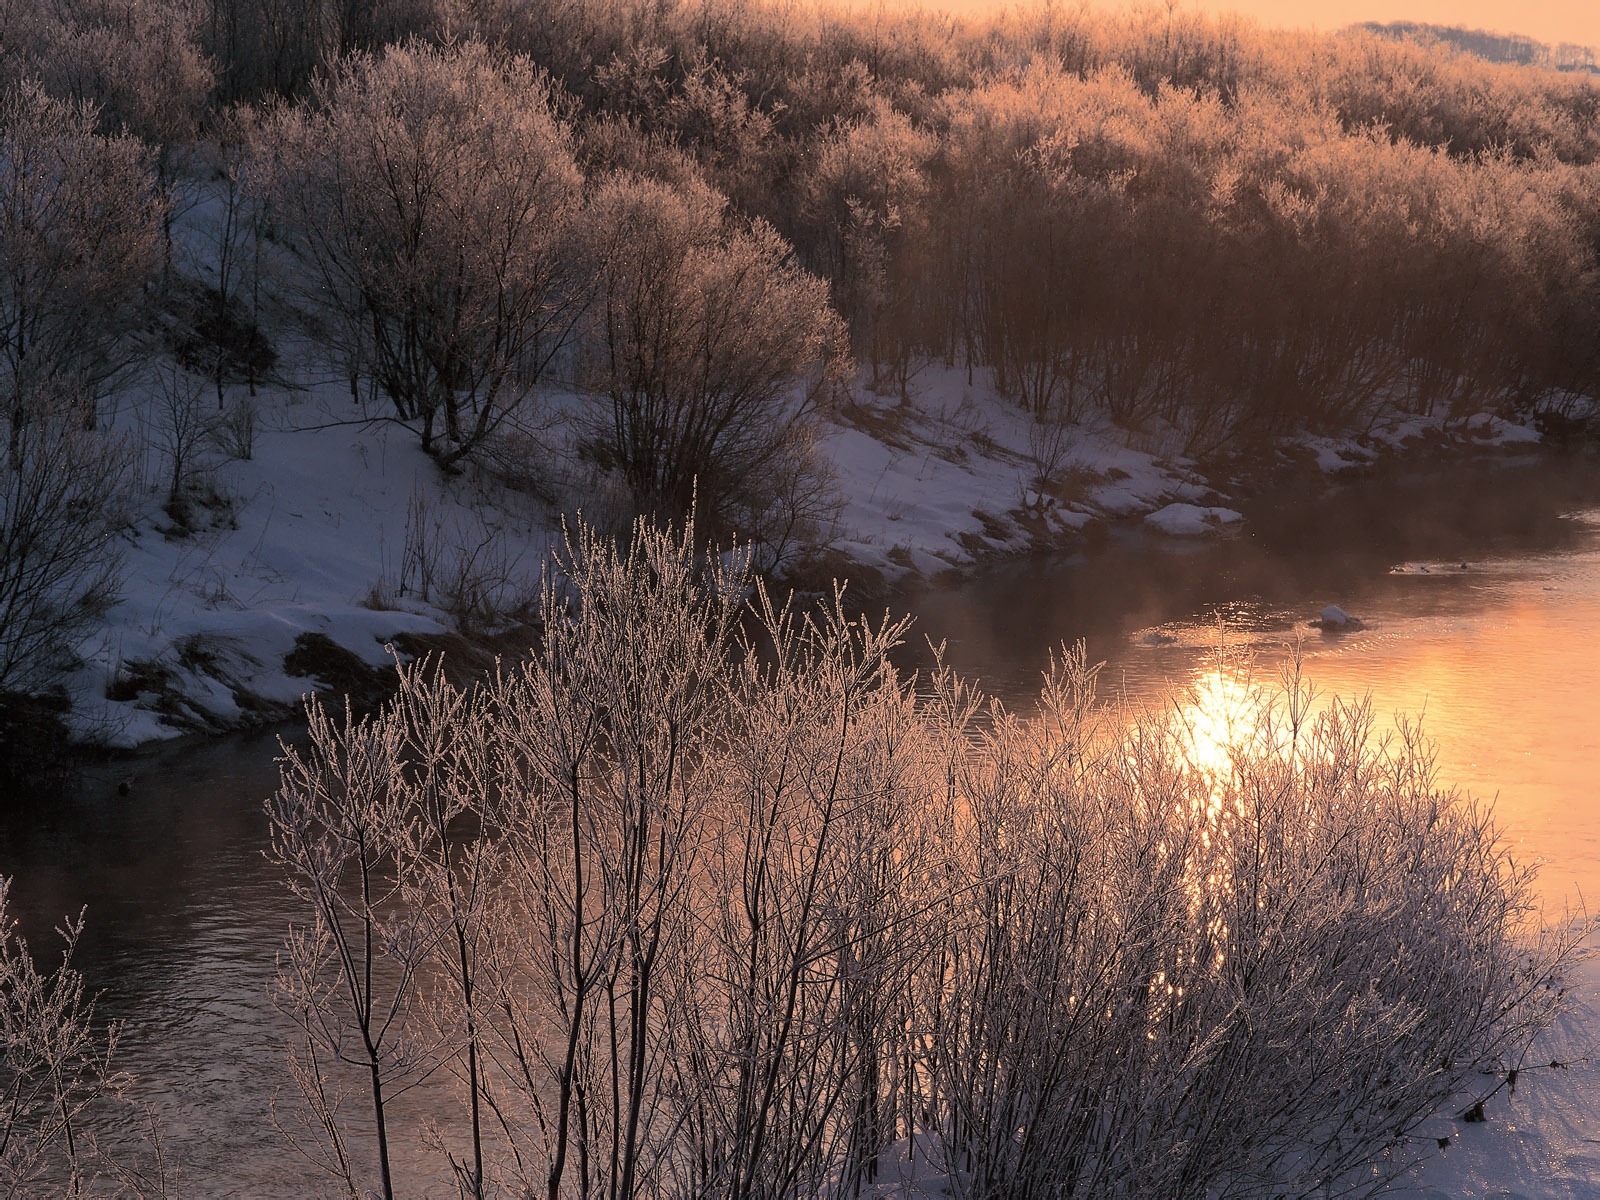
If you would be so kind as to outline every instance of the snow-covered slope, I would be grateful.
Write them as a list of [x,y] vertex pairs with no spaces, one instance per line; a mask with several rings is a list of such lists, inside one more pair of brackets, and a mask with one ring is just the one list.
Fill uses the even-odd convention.
[[[322,634],[372,667],[392,661],[385,644],[399,635],[445,633],[452,625],[441,605],[455,554],[499,532],[511,585],[531,586],[548,545],[544,523],[532,525],[514,498],[486,493],[465,480],[445,480],[406,429],[380,422],[359,421],[328,392],[265,391],[260,399],[253,453],[248,462],[207,455],[185,529],[166,511],[167,482],[157,450],[148,449],[138,517],[125,550],[121,598],[109,611],[106,624],[80,648],[81,667],[66,681],[74,702],[72,722],[81,737],[124,747],[189,731],[224,728],[286,711],[311,687],[311,681],[283,663],[303,634]],[[127,399],[118,422],[137,443],[154,415],[138,395]]]
[[[143,451],[144,467],[120,599],[101,628],[77,650],[83,665],[68,678],[74,732],[84,739],[119,746],[248,723],[288,711],[313,682],[285,659],[304,635],[322,635],[372,667],[390,662],[389,641],[401,635],[445,634],[457,625],[463,592],[489,592],[490,607],[509,612],[530,601],[562,512],[591,511],[605,499],[584,493],[586,475],[563,445],[558,416],[576,402],[568,395],[548,398],[555,423],[541,444],[518,447],[531,475],[547,481],[542,498],[506,486],[486,471],[444,476],[405,427],[381,419],[382,407],[353,402],[346,384],[300,380],[247,397],[236,387],[226,403],[252,406],[255,433],[248,461],[213,448],[196,450],[187,522],[175,521],[167,508],[170,472],[162,434],[172,390],[146,384],[119,397],[116,424]],[[966,372],[929,367],[916,377],[909,403],[862,390],[830,416],[819,446],[840,499],[832,544],[850,566],[893,584],[969,571],[996,557],[1073,545],[1114,521],[1141,521],[1169,537],[1224,536],[1240,528],[1240,516],[1180,452],[1181,440],[1172,430],[1134,436],[1105,422],[1043,427]],[[1372,456],[1375,439],[1363,444],[1322,442],[1311,448],[1334,470]],[[1466,435],[1476,444],[1525,440],[1532,431],[1486,419]],[[1412,423],[1383,432],[1396,439],[1419,436]]]

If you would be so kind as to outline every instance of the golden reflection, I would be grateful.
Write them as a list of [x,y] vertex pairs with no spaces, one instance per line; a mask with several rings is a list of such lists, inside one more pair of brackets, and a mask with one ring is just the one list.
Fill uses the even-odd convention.
[[1259,741],[1268,695],[1247,670],[1224,661],[1202,672],[1175,701],[1174,730],[1187,767],[1212,780],[1212,800],[1216,804],[1234,773],[1235,754]]
[[1195,799],[1200,826],[1197,832],[1202,851],[1186,872],[1190,919],[1200,926],[1195,955],[1215,971],[1224,968],[1231,931],[1228,914],[1234,901],[1228,854],[1215,844],[1214,838],[1227,838],[1232,817],[1243,817],[1243,799],[1237,786],[1242,757],[1259,752],[1270,735],[1274,691],[1258,682],[1245,661],[1221,656],[1174,698],[1169,727],[1185,767],[1205,784]]

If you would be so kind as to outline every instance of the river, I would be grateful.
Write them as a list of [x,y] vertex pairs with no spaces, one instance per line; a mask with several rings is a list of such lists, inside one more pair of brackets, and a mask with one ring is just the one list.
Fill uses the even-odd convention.
[[[1247,508],[1249,534],[1216,542],[1156,545],[1143,533],[1124,533],[1091,559],[1009,568],[971,586],[928,596],[918,612],[922,635],[946,642],[949,661],[1011,701],[1035,688],[1045,649],[1083,636],[1093,659],[1104,662],[1100,692],[1141,703],[1170,702],[1171,693],[1198,688],[1204,705],[1236,691],[1242,675],[1270,682],[1298,647],[1305,675],[1324,695],[1370,698],[1381,730],[1399,714],[1418,716],[1437,749],[1440,781],[1497,803],[1498,820],[1524,860],[1541,864],[1540,892],[1548,908],[1600,895],[1600,466],[1589,458],[1538,458],[1511,465],[1484,462],[1349,486],[1308,505],[1286,506],[1275,498]],[[1362,629],[1329,633],[1309,626],[1326,605],[1337,605],[1361,620]]]
[[[1311,682],[1328,694],[1369,694],[1379,715],[1424,712],[1444,780],[1498,801],[1497,815],[1521,857],[1541,863],[1541,893],[1551,911],[1600,887],[1600,464],[1591,458],[1538,458],[1515,464],[1461,464],[1396,480],[1364,481],[1292,507],[1269,499],[1246,507],[1248,533],[1220,540],[1178,544],[1123,530],[1085,557],[1014,564],[961,588],[919,599],[917,636],[947,641],[950,662],[1013,703],[1026,703],[1048,649],[1081,636],[1104,667],[1101,690],[1147,703],[1186,689],[1226,696],[1246,660],[1256,678],[1270,677],[1297,643]],[[270,1115],[274,1094],[291,1095],[281,1048],[292,1029],[270,1002],[276,949],[295,908],[265,857],[261,800],[274,786],[276,738],[261,735],[174,747],[90,775],[81,794],[61,806],[10,804],[0,816],[0,871],[16,876],[13,902],[26,932],[42,951],[61,915],[88,909],[78,961],[106,1016],[126,1022],[120,1061],[140,1078],[136,1090],[159,1114],[168,1155],[182,1166],[186,1192],[208,1195],[313,1195],[327,1183],[286,1146]],[[1328,603],[1361,618],[1360,630],[1327,634],[1306,625]],[[1236,653],[1219,669],[1218,642]]]

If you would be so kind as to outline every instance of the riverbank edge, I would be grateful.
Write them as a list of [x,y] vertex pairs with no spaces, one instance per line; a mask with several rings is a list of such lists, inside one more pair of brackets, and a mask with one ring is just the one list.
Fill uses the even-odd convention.
[[[822,595],[834,578],[847,578],[858,602],[906,607],[933,590],[967,584],[998,568],[1027,561],[1059,559],[1099,549],[1119,533],[1139,532],[1149,535],[1154,545],[1177,548],[1198,538],[1229,538],[1249,533],[1249,513],[1274,504],[1320,505],[1339,489],[1394,472],[1413,473],[1476,462],[1508,466],[1535,457],[1600,452],[1600,430],[1578,438],[1553,438],[1533,425],[1458,421],[1409,420],[1350,439],[1285,438],[1267,445],[1173,465],[1156,458],[1153,463],[1168,476],[1165,489],[1149,502],[1119,509],[1097,507],[1092,498],[1069,509],[1083,519],[1066,525],[1043,521],[1035,504],[1019,504],[1002,515],[1021,536],[964,537],[961,543],[973,553],[966,561],[953,560],[930,574],[908,567],[891,573],[873,568],[869,558],[838,554],[804,566],[799,577],[782,583]],[[1176,529],[1153,518],[1168,508],[1233,511],[1237,520],[1191,522]],[[1175,496],[1193,496],[1195,504]],[[818,563],[836,570],[818,570]]]
[[[1235,537],[1248,526],[1231,504],[1316,503],[1330,490],[1378,473],[1474,459],[1512,461],[1525,455],[1562,453],[1566,444],[1539,437],[1530,427],[1472,418],[1454,422],[1411,422],[1336,443],[1318,439],[1283,440],[1262,451],[1215,456],[1199,462],[1147,455],[1147,471],[1130,492],[1127,470],[1077,468],[1072,496],[1019,489],[1018,503],[997,512],[972,504],[979,530],[946,531],[949,546],[896,543],[875,554],[842,538],[774,582],[804,594],[825,595],[837,581],[846,580],[851,606],[904,609],[929,591],[970,581],[1006,563],[1070,555],[1095,548],[1121,530],[1144,528],[1159,543],[1179,544],[1190,537]],[[22,758],[35,774],[135,758],[154,750],[300,720],[306,695],[314,693],[360,712],[375,710],[393,692],[395,663],[438,654],[459,679],[486,674],[500,661],[518,658],[538,641],[537,622],[526,620],[492,631],[402,631],[385,640],[386,666],[352,650],[335,625],[324,633],[300,633],[282,663],[284,672],[305,684],[294,700],[254,691],[217,664],[191,660],[188,666],[227,680],[232,713],[208,709],[165,668],[133,664],[120,685],[169,724],[164,734],[121,746],[69,733],[60,696],[22,702],[24,738],[59,737],[68,743],[63,755],[26,748]],[[944,447],[979,476],[1003,477],[1028,468],[1023,456],[983,428],[967,428],[964,441],[945,440]],[[1176,532],[1150,519],[1170,508],[1229,513],[1233,520],[1179,522]],[[880,498],[880,527],[894,527],[893,499]],[[950,438],[949,425],[922,431],[924,439]],[[18,723],[7,719],[0,737],[15,740]]]

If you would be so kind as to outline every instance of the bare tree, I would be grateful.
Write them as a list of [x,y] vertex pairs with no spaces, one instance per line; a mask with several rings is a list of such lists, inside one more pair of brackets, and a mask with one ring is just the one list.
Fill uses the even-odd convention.
[[817,228],[815,255],[832,280],[836,302],[850,321],[857,353],[870,360],[875,388],[891,382],[908,401],[910,362],[919,337],[916,325],[928,315],[918,307],[927,302],[926,257],[930,248],[927,167],[939,143],[931,133],[916,128],[909,119],[881,101],[869,118],[855,120],[821,142],[806,177],[804,211]]
[[196,155],[199,178],[195,188],[216,215],[214,234],[200,246],[200,262],[213,271],[213,285],[197,285],[187,312],[188,327],[175,330],[175,350],[180,361],[211,376],[219,410],[226,409],[225,385],[244,381],[252,398],[263,375],[270,369],[277,356],[260,330],[261,254],[264,214],[260,197],[252,193],[248,183],[255,116],[251,110],[239,107],[217,114],[211,124],[211,139],[205,151]]
[[497,681],[490,700],[496,723],[494,771],[506,807],[495,818],[514,857],[510,881],[526,919],[501,946],[499,1000],[508,1019],[501,1037],[542,1135],[528,1148],[545,1170],[528,1181],[553,1199],[566,1194],[646,1195],[660,1192],[676,1132],[665,1098],[670,1078],[667,1035],[672,981],[687,952],[692,928],[687,900],[695,886],[708,794],[701,774],[713,764],[702,750],[714,742],[726,713],[726,676],[743,595],[734,580],[713,566],[698,569],[692,529],[674,538],[639,527],[625,551],[610,546],[591,530],[580,528],[545,596],[545,643],[538,657]]
[[210,439],[210,427],[201,401],[202,381],[174,364],[157,369],[153,408],[155,441],[166,457],[168,469],[166,511],[181,529],[189,525],[188,496],[201,465],[199,456]]
[[497,896],[505,875],[501,841],[480,834],[498,801],[486,746],[489,725],[485,694],[452,685],[435,665],[402,666],[393,704],[370,719],[334,721],[313,701],[309,753],[291,755],[270,808],[274,857],[286,868],[291,886],[311,909],[311,922],[294,930],[281,960],[279,995],[306,1035],[291,1064],[322,1146],[311,1155],[358,1195],[363,1176],[337,1118],[341,1065],[366,1075],[381,1188],[387,1196],[394,1187],[389,1109],[393,1096],[443,1068],[458,1077],[466,1097],[466,1150],[457,1152],[446,1130],[439,1134],[454,1178],[465,1195],[480,1197],[492,1190],[485,1142],[493,1114],[504,1112],[493,1091],[485,1045],[492,1022],[492,993],[482,981],[493,937],[520,919]]
[[582,346],[581,383],[594,402],[585,423],[591,451],[624,478],[642,512],[682,520],[697,502],[706,532],[718,537],[734,531],[759,538],[755,522],[769,502],[763,491],[804,453],[807,425],[846,363],[842,325],[827,304],[825,284],[793,263],[786,243],[764,222],[743,225],[725,212],[723,199],[702,185],[679,188],[625,176],[604,185],[589,208],[600,291]]
[[0,456],[0,691],[36,692],[46,691],[73,662],[79,642],[114,600],[119,574],[118,537],[131,495],[132,457],[124,443],[108,435],[82,429],[78,402],[55,399],[51,404],[29,400],[30,419],[14,429],[9,452]]
[[857,1188],[872,1178],[880,1152],[903,1131],[896,1118],[902,1091],[914,1082],[901,1071],[908,1015],[905,981],[919,974],[934,947],[925,892],[937,855],[943,758],[916,711],[915,695],[887,661],[906,623],[851,619],[839,601],[812,617],[759,596],[754,617],[758,633],[735,678],[735,715],[713,784],[700,884],[691,900],[701,934],[678,976],[671,1024],[677,1122],[687,1131],[676,1157],[675,1192],[686,1195],[772,1197]]
[[437,663],[402,668],[393,715],[404,724],[414,820],[407,825],[397,860],[404,865],[402,898],[435,934],[435,967],[440,980],[424,1010],[440,1055],[455,1073],[467,1095],[467,1148],[463,1155],[447,1150],[452,1174],[462,1195],[480,1198],[492,1191],[486,1144],[487,1129],[496,1110],[486,1045],[491,1033],[493,993],[485,979],[500,925],[520,919],[497,894],[504,877],[505,845],[484,827],[484,815],[494,809],[496,785],[486,752],[487,712],[483,693],[453,687]]
[[248,101],[274,95],[293,96],[302,92],[318,69],[326,68],[337,59],[341,49],[340,0],[207,0],[201,7],[201,43],[217,64],[218,90],[224,102]]
[[0,95],[0,391],[6,405],[13,447],[26,420],[25,401],[63,385],[76,385],[90,404],[83,416],[92,424],[94,398],[131,360],[129,336],[135,326],[146,284],[157,266],[163,207],[140,145],[133,138],[96,134],[93,110],[50,98],[35,84],[20,84]]
[[267,804],[272,836],[270,856],[285,869],[290,887],[309,909],[309,921],[293,928],[280,959],[278,990],[281,1003],[300,1025],[305,1040],[290,1061],[314,1125],[325,1138],[328,1164],[354,1198],[366,1173],[357,1164],[337,1117],[346,1067],[364,1077],[381,1195],[394,1196],[392,1141],[388,1121],[393,1092],[429,1069],[433,1061],[412,1017],[418,1002],[417,976],[434,948],[435,933],[415,910],[403,903],[404,865],[399,858],[415,816],[409,807],[404,774],[404,725],[397,720],[357,720],[347,711],[340,726],[313,700],[309,703],[310,752],[287,755],[280,788]]
[[[185,0],[43,0],[36,15],[31,37],[15,49],[20,60],[12,64],[18,78],[37,77],[48,93],[94,113],[101,133],[140,137],[150,148],[159,191],[165,194],[173,180],[175,167],[197,130],[204,105],[214,85],[211,65],[199,48],[197,37],[198,6]],[[171,253],[171,207],[163,209],[163,246],[169,261]]]
[[32,7],[25,36],[9,38],[5,54],[13,80],[37,77],[51,95],[96,112],[102,132],[131,134],[153,145],[164,163],[167,150],[176,151],[194,132],[204,102],[213,84],[211,69],[196,40],[199,7],[184,0],[43,0]]
[[368,367],[401,420],[415,425],[425,448],[446,466],[459,460],[531,400],[549,365],[561,350],[584,297],[565,245],[581,182],[566,132],[552,113],[547,87],[526,60],[501,58],[479,43],[438,50],[418,44],[390,47],[381,57],[353,56],[317,87],[309,108],[282,111],[265,125],[261,143],[269,196],[291,223],[305,251],[310,276],[308,293],[326,311],[328,332],[352,372]]

